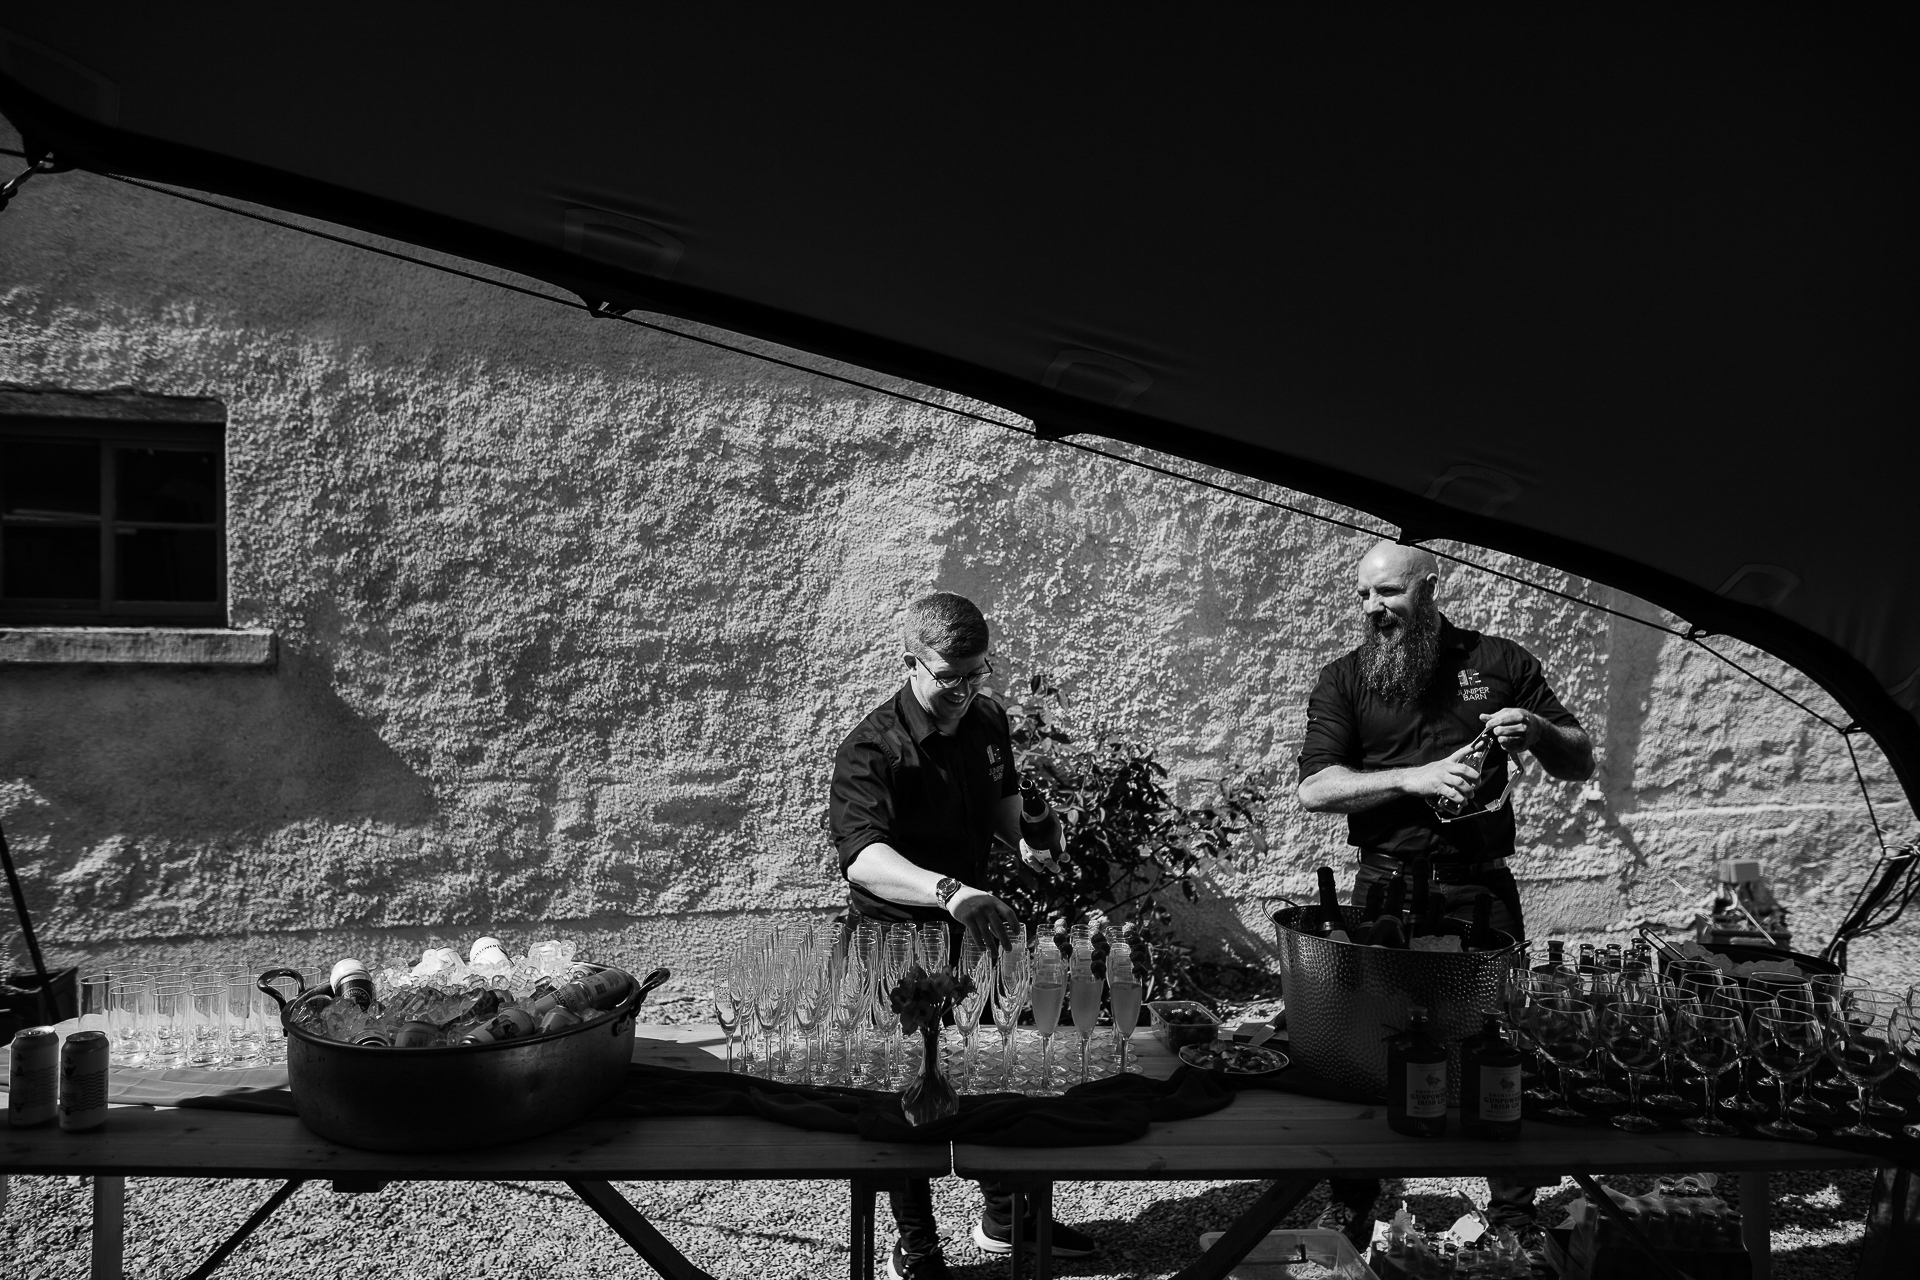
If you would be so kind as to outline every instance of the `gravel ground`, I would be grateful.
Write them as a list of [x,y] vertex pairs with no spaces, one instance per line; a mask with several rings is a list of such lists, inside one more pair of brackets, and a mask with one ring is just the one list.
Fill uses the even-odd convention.
[[[316,1277],[402,1276],[416,1280],[654,1277],[654,1273],[559,1183],[397,1183],[376,1194],[335,1194],[325,1182],[303,1186],[216,1274],[228,1280],[281,1280],[297,1271]],[[717,1276],[809,1280],[846,1274],[847,1207],[842,1186],[822,1181],[621,1183],[623,1193],[696,1263]],[[1057,1267],[1062,1276],[1112,1278],[1167,1277],[1195,1256],[1199,1233],[1222,1228],[1264,1188],[1262,1183],[1063,1183],[1056,1192],[1057,1213],[1103,1240],[1101,1255]],[[188,1273],[276,1187],[271,1181],[128,1179],[126,1276],[136,1280]],[[1778,1280],[1837,1280],[1854,1275],[1870,1183],[1865,1170],[1833,1174],[1777,1174],[1773,1178],[1775,1275]],[[89,1189],[59,1176],[14,1178],[0,1243],[0,1276],[50,1280],[86,1277]],[[1005,1259],[987,1260],[965,1236],[978,1201],[972,1185],[950,1177],[934,1184],[951,1264],[960,1280],[983,1280],[1006,1273]],[[1389,1189],[1426,1222],[1449,1222],[1469,1201],[1485,1204],[1485,1183],[1464,1179],[1411,1180]],[[1549,1206],[1576,1198],[1569,1182],[1541,1195]],[[1317,1195],[1294,1213],[1297,1222],[1311,1223],[1322,1202]],[[1625,1191],[1645,1190],[1649,1179],[1611,1179]]]

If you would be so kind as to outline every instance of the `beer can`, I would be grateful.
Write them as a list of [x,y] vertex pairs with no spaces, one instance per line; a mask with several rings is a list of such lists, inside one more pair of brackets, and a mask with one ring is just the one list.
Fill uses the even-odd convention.
[[351,1043],[357,1046],[370,1047],[392,1047],[393,1041],[386,1031],[377,1028],[369,1028],[353,1038]]
[[106,1033],[101,1031],[84,1031],[71,1034],[61,1047],[58,1117],[60,1128],[66,1131],[83,1131],[101,1127],[106,1119],[110,1046]]
[[436,1044],[440,1038],[439,1029],[432,1023],[415,1020],[403,1023],[395,1032],[392,1043],[397,1048],[430,1047]]
[[499,939],[491,937],[483,937],[476,940],[472,945],[469,956],[469,965],[487,965],[508,966],[511,961]]
[[538,1025],[539,1031],[543,1033],[555,1031],[579,1024],[581,1020],[578,1016],[563,1008],[554,1008],[545,1013]]
[[60,1044],[58,1034],[50,1027],[32,1027],[17,1032],[11,1043],[10,1068],[8,1086],[10,1127],[32,1127],[52,1122],[56,1117],[59,1086]]
[[523,1009],[512,1007],[504,1010],[486,1024],[462,1037],[461,1044],[486,1044],[532,1034],[535,1025],[533,1016]]
[[333,966],[330,977],[329,986],[336,997],[353,999],[364,1010],[371,1004],[374,993],[373,983],[367,969],[361,961],[349,958],[340,960]]

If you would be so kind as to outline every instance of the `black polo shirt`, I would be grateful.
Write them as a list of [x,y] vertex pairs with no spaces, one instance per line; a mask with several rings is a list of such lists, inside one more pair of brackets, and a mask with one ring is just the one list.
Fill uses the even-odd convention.
[[[1549,688],[1538,661],[1517,643],[1454,626],[1443,618],[1439,658],[1429,696],[1420,707],[1383,701],[1364,688],[1359,649],[1324,667],[1309,700],[1307,729],[1298,763],[1302,781],[1334,764],[1360,771],[1416,766],[1443,758],[1473,739],[1484,728],[1479,715],[1514,706],[1531,711],[1557,726],[1578,729],[1580,725]],[[1513,806],[1443,825],[1423,797],[1401,797],[1374,809],[1348,815],[1349,844],[1400,859],[1425,855],[1439,862],[1471,862],[1512,855],[1515,843]],[[1496,744],[1483,768],[1477,799],[1483,803],[1498,797],[1507,777],[1507,756]]]
[[[976,697],[951,736],[942,736],[908,685],[862,720],[838,748],[831,787],[829,821],[843,874],[865,846],[882,841],[921,868],[977,886],[983,884],[1000,801],[1020,791],[1006,712],[984,695]],[[849,881],[849,904],[862,915],[884,921],[946,919],[945,911],[886,902]]]

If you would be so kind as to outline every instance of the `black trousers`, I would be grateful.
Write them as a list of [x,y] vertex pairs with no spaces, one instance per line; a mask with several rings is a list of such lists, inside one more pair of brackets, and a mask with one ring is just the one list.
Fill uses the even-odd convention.
[[[1433,883],[1432,890],[1446,895],[1449,916],[1469,909],[1476,899],[1491,894],[1494,902],[1489,924],[1520,939],[1525,937],[1517,884],[1511,872],[1502,866],[1462,877],[1462,883]],[[1490,1200],[1487,1218],[1495,1225],[1515,1228],[1535,1222],[1536,1186],[1531,1183],[1494,1175],[1487,1178]],[[1350,1207],[1370,1220],[1380,1192],[1380,1181],[1373,1179],[1329,1179],[1329,1198]],[[1352,902],[1363,903],[1370,885],[1393,875],[1385,866],[1366,863],[1357,873]]]

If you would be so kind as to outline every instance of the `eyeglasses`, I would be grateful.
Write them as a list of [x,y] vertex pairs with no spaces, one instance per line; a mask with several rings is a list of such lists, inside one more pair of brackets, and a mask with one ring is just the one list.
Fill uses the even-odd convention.
[[942,676],[936,673],[922,660],[915,656],[912,660],[922,667],[940,690],[952,690],[963,684],[976,689],[994,673],[994,667],[990,660],[985,662],[976,670],[968,673],[949,676]]

